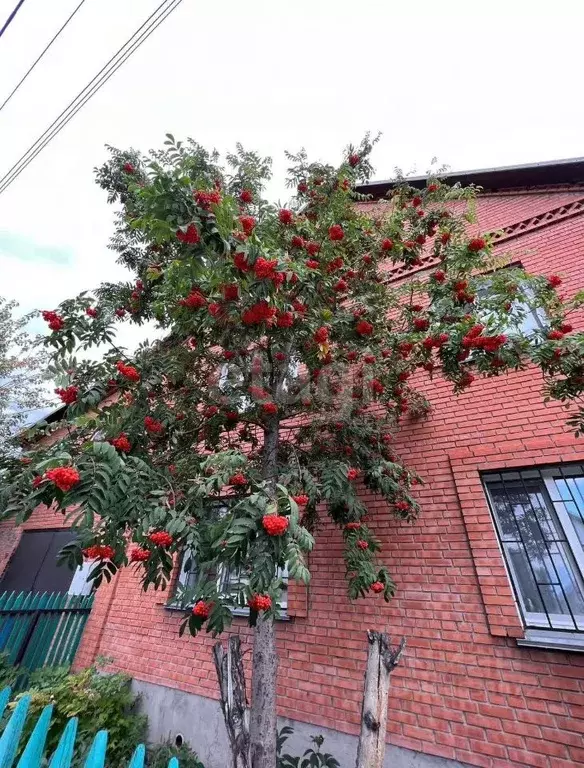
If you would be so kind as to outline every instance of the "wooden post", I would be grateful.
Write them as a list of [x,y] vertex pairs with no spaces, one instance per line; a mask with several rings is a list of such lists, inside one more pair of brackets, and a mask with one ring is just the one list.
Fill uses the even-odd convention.
[[239,636],[231,636],[228,641],[226,653],[221,642],[216,643],[213,649],[214,660],[220,689],[221,704],[233,758],[232,768],[250,768],[250,749],[249,718],[247,703],[245,680],[240,641]]
[[389,635],[369,630],[367,634],[369,644],[367,664],[365,676],[360,735],[357,755],[356,768],[383,768],[384,760],[390,674],[397,665],[405,646],[405,637],[396,649],[391,649]]

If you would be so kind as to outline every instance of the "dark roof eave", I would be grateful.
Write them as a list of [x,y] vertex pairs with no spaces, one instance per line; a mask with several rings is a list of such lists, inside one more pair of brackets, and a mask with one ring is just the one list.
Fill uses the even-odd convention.
[[[531,188],[557,186],[568,186],[584,184],[584,157],[529,164],[446,173],[440,175],[451,184],[459,183],[465,186],[472,184],[482,187],[486,191],[496,191],[517,188]],[[397,184],[395,179],[370,182],[356,187],[356,191],[362,194],[369,194],[375,199],[381,199]],[[424,188],[429,177],[426,175],[407,177],[407,183],[416,188]]]

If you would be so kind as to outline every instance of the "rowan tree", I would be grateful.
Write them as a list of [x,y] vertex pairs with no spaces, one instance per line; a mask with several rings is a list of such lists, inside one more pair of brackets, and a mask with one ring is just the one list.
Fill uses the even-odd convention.
[[[238,146],[225,164],[192,141],[182,143],[169,136],[164,150],[147,155],[111,149],[111,159],[97,171],[97,179],[118,211],[112,247],[132,275],[128,283],[102,285],[93,295],[83,294],[44,314],[52,329],[47,341],[54,349],[51,372],[59,378],[69,433],[49,447],[31,451],[31,466],[14,465],[7,513],[23,521],[39,503],[56,504],[79,530],[79,540],[63,553],[74,566],[87,557],[95,561],[91,576],[97,585],[128,565],[139,570],[144,587],[165,588],[180,552],[197,564],[197,585],[179,595],[186,605],[183,631],[220,633],[231,624],[234,609],[249,606],[254,642],[250,727],[234,746],[234,765],[275,768],[277,659],[274,632],[285,566],[291,579],[309,582],[306,554],[313,548],[319,517],[326,515],[342,531],[349,599],[391,599],[396,588],[388,568],[381,563],[374,519],[358,495],[361,485],[383,498],[400,520],[414,521],[419,512],[414,486],[422,480],[398,457],[392,441],[403,420],[422,417],[429,406],[422,393],[436,375],[452,381],[454,393],[471,387],[476,376],[497,376],[526,365],[538,365],[548,378],[547,395],[572,400],[584,389],[583,335],[573,334],[566,315],[581,304],[581,296],[567,302],[558,296],[559,275],[532,276],[492,258],[489,236],[467,235],[476,189],[450,185],[431,174],[422,190],[398,178],[384,213],[368,216],[354,187],[371,175],[369,138],[349,149],[339,167],[309,162],[305,152],[289,157],[292,198],[285,208],[270,204],[261,197],[271,162]],[[131,358],[115,345],[116,324],[155,321],[164,332],[161,340],[143,344]],[[387,267],[398,262],[415,268],[428,252],[440,258],[439,266],[396,285],[386,280]],[[545,314],[545,328],[524,332],[525,314],[536,308]],[[80,359],[84,349],[108,347],[100,361]],[[227,569],[242,576],[228,591],[221,587]]]
[[22,315],[17,314],[18,306],[17,302],[0,297],[0,461],[3,454],[14,454],[15,447],[13,438],[19,430],[30,418],[32,412],[47,405],[49,399],[46,384],[46,371],[48,356],[43,349],[35,348],[35,340],[27,328],[34,315],[30,313]]

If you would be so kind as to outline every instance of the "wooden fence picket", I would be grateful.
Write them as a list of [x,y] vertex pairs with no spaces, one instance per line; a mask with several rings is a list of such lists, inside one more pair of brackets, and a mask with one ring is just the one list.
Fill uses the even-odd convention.
[[[31,699],[30,695],[21,696],[8,719],[0,736],[0,768],[40,768],[45,764],[45,750],[47,737],[50,727],[53,708],[52,704],[45,706],[24,746],[20,744],[22,734],[26,724]],[[70,768],[75,754],[75,741],[78,725],[78,718],[71,718],[64,729],[55,751],[48,762],[48,768]],[[107,730],[101,730],[95,735],[83,764],[84,768],[104,768],[106,764],[108,735]],[[138,744],[126,768],[144,768],[146,749],[143,744]],[[11,689],[6,688],[0,692],[0,719],[10,699]],[[168,761],[168,768],[180,768],[177,758],[173,757]],[[19,746],[21,750],[17,764],[14,764],[19,754]]]

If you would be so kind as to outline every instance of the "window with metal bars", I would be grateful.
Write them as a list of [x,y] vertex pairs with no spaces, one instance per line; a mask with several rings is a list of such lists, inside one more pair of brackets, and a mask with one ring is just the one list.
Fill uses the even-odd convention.
[[584,632],[584,464],[569,464],[543,468],[483,474],[482,479],[516,597],[526,628],[569,633]]
[[[232,568],[221,567],[216,576],[220,594],[230,597],[234,596],[247,584],[248,578],[242,568]],[[185,552],[183,558],[178,579],[178,583],[182,589],[188,590],[195,586],[198,576],[197,565],[194,558],[190,557],[189,553]],[[279,569],[278,576],[282,579],[283,585],[279,601],[280,609],[285,613],[287,609],[287,585],[288,579],[287,568]],[[250,611],[246,608],[237,608],[234,612],[246,614]]]
[[[248,584],[248,576],[242,567],[231,567],[221,566],[215,574],[219,592],[226,597],[234,597]],[[195,587],[199,574],[199,569],[195,558],[190,551],[185,551],[182,557],[180,570],[177,581],[177,592],[187,591]],[[277,576],[281,579],[283,584],[279,602],[280,609],[285,615],[287,608],[287,596],[288,574],[287,567],[278,570]],[[215,504],[214,507],[219,518],[225,515],[228,509],[227,505]],[[248,614],[250,609],[237,607],[234,613]],[[176,598],[173,606],[185,608],[184,604],[178,606]]]

